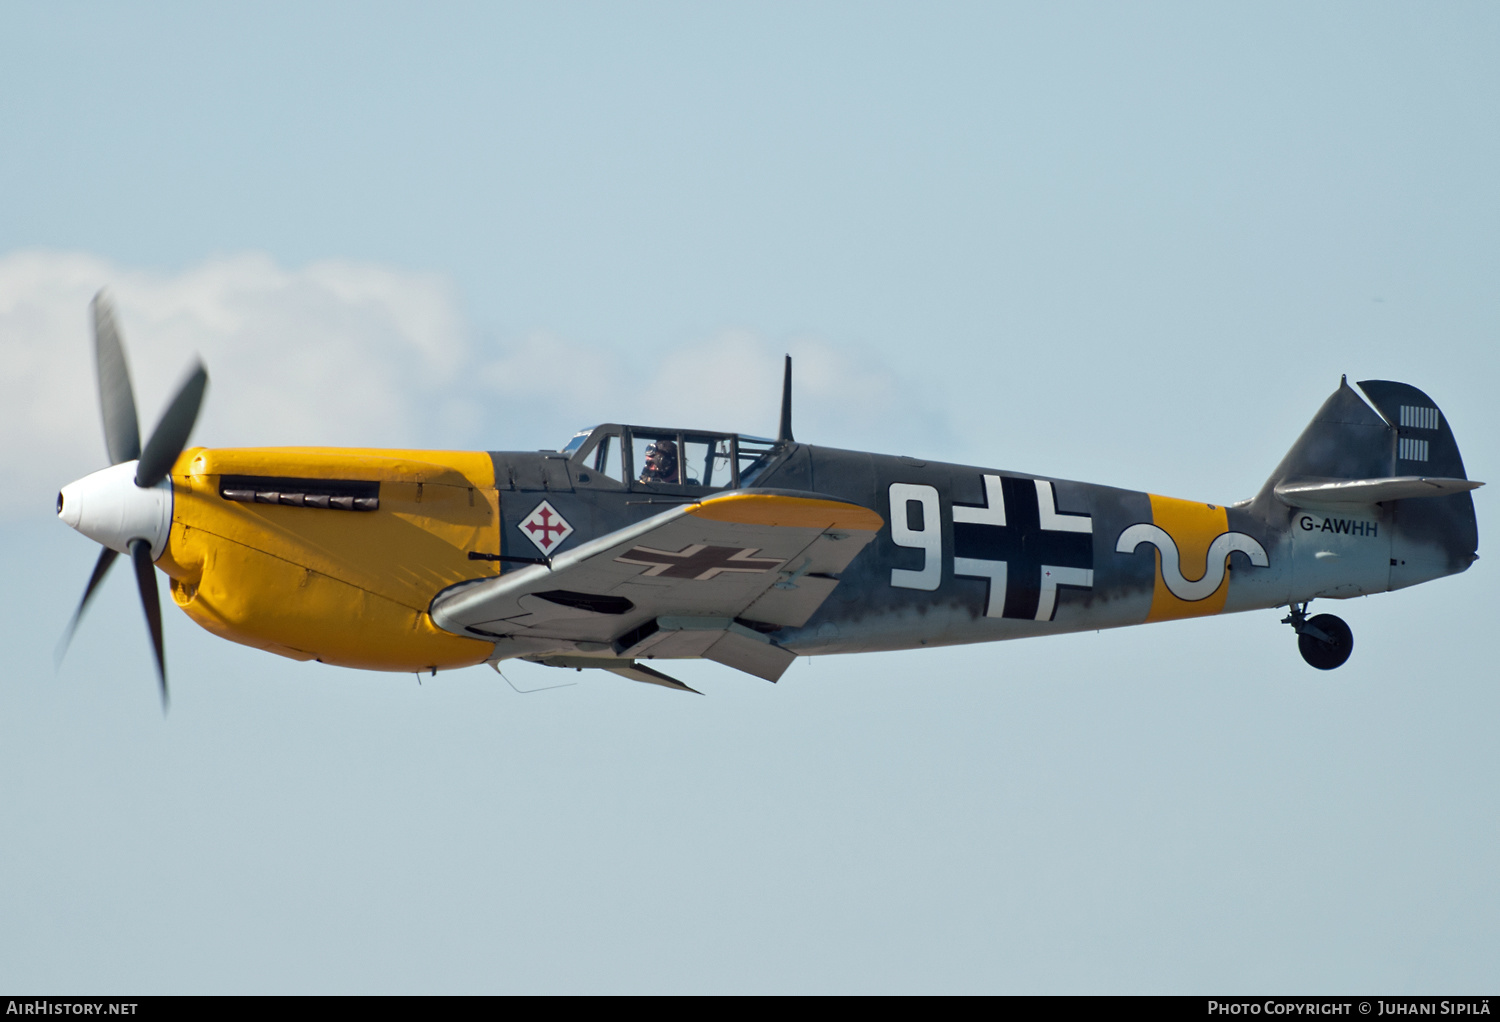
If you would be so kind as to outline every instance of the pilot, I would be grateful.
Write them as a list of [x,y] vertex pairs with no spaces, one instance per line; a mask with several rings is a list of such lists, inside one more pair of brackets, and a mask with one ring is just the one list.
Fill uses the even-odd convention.
[[678,460],[675,442],[668,440],[657,440],[647,448],[644,467],[638,481],[644,483],[678,483]]

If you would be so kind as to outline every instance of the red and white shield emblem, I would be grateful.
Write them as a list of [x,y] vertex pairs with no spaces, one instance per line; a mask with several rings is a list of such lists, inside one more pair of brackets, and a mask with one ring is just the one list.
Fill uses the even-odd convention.
[[550,504],[544,500],[519,524],[519,528],[543,555],[548,555],[562,543],[574,530]]

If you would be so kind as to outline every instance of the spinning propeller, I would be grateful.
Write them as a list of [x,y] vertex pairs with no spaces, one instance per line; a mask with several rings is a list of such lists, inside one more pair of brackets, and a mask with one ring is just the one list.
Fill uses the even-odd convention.
[[58,495],[58,514],[68,525],[104,546],[57,653],[60,661],[89,602],[119,554],[129,553],[153,645],[164,710],[168,700],[160,603],[153,563],[165,549],[172,521],[172,492],[168,473],[185,446],[200,409],[207,383],[207,372],[199,361],[168,405],[159,423],[142,449],[134,396],[122,342],[111,305],[102,290],[92,301],[97,375],[105,439],[111,466],[68,485]]

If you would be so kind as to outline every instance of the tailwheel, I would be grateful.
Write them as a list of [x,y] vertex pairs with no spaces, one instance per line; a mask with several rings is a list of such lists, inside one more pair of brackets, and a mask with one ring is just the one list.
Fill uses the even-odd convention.
[[1331,670],[1342,666],[1352,653],[1353,643],[1352,631],[1341,618],[1330,614],[1322,614],[1309,618],[1305,615],[1307,604],[1293,605],[1290,613],[1282,622],[1292,626],[1298,635],[1298,648],[1304,660],[1313,667],[1320,670]]

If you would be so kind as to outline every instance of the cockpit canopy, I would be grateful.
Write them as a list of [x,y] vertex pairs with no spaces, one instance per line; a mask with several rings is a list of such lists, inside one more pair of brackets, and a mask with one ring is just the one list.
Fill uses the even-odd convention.
[[779,447],[777,441],[744,435],[665,429],[615,424],[605,424],[578,432],[562,450],[579,471],[597,474],[624,485],[721,490],[745,488],[769,465]]

